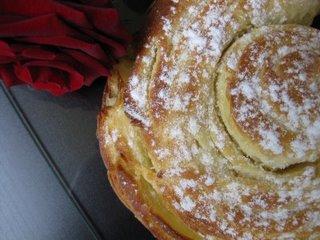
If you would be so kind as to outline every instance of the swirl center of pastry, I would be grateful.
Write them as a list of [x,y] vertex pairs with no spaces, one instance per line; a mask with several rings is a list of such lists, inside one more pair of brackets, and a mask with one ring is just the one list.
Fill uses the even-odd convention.
[[264,33],[264,29],[247,34],[233,44],[227,52],[225,64],[220,67],[227,72],[219,75],[218,85],[222,87],[218,94],[219,106],[223,121],[229,133],[236,141],[241,150],[251,158],[269,169],[283,169],[295,164],[318,161],[320,153],[320,98],[319,94],[320,86],[320,54],[319,33],[312,29],[295,26],[288,26],[274,29],[268,28],[271,33]]

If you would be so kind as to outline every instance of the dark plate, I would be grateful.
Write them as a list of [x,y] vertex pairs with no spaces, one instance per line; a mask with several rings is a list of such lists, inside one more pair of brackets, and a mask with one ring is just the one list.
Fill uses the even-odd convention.
[[[100,107],[104,81],[98,81],[92,87],[83,89],[78,92],[57,98],[43,92],[38,92],[23,86],[14,87],[9,91],[0,85],[0,240],[55,240],[60,239],[75,240],[106,239],[110,240],[133,239],[153,239],[149,233],[121,203],[115,195],[107,180],[106,171],[100,156],[96,135],[96,118]],[[122,1],[115,1],[115,5],[121,9],[123,20],[132,32],[136,31],[145,18],[141,13],[147,8],[148,3],[140,0],[135,2],[135,12],[130,10]],[[140,3],[140,9],[136,8]]]

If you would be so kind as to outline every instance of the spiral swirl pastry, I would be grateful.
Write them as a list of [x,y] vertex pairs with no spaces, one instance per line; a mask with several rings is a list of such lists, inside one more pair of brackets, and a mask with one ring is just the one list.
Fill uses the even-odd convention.
[[166,0],[156,2],[145,45],[139,53],[132,70],[128,68],[130,61],[119,66],[106,88],[98,129],[101,151],[107,166],[110,181],[119,197],[144,225],[159,239],[236,239],[243,240],[266,239],[320,239],[320,46],[320,31],[309,26],[320,11],[320,0],[298,0]]

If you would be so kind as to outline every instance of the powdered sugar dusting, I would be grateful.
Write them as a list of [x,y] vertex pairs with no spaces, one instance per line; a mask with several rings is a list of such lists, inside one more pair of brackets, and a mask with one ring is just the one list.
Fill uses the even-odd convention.
[[195,204],[189,197],[185,197],[184,199],[183,197],[180,203],[181,208],[184,210],[189,212],[192,211],[195,206]]
[[266,129],[260,128],[259,131],[260,136],[263,136],[262,140],[260,141],[260,145],[266,150],[270,150],[274,153],[276,154],[280,154],[283,152],[283,148],[280,142],[279,138],[279,134],[275,131],[270,129]]
[[[162,184],[160,194],[164,195],[180,215],[200,224],[198,231],[209,239],[213,236],[224,238],[249,240],[263,238],[265,232],[270,231],[274,236],[291,237],[282,233],[288,229],[299,228],[311,232],[319,220],[319,181],[316,167],[311,163],[309,168],[302,165],[287,174],[287,168],[297,163],[314,162],[319,158],[320,130],[319,102],[318,91],[320,87],[315,78],[313,65],[317,63],[319,44],[319,36],[312,36],[299,28],[288,38],[285,28],[276,27],[279,33],[272,36],[271,27],[260,27],[258,32],[242,36],[243,32],[250,32],[253,26],[280,24],[284,22],[295,23],[299,12],[287,12],[285,2],[267,0],[225,1],[216,0],[192,2],[184,2],[173,0],[168,11],[159,21],[161,25],[161,33],[150,39],[144,50],[145,56],[137,59],[143,65],[142,70],[138,69],[129,80],[127,87],[128,94],[125,100],[125,111],[133,119],[143,124],[141,136],[142,146],[147,146],[147,150],[154,152],[141,154],[151,158],[153,166],[147,174],[154,175],[152,185]],[[232,49],[233,43],[238,37],[244,43],[251,43],[251,49],[234,48],[225,61],[226,75],[236,77],[227,92],[232,102],[234,121],[243,131],[248,144],[257,147],[259,154],[253,155],[242,147],[241,143],[234,139],[217,106],[217,97],[215,81],[222,56],[228,48]],[[117,139],[118,134],[111,132],[108,138],[110,142]],[[302,0],[294,0],[289,3],[293,6],[300,6]],[[304,1],[306,7],[311,9],[316,5]],[[279,173],[272,171],[273,167],[283,171]],[[309,39],[307,44],[302,44],[304,38]],[[266,170],[260,166],[268,166],[272,170]],[[299,238],[299,231],[292,236]],[[256,41],[256,36],[260,33],[260,39]],[[248,54],[243,58],[246,49]],[[311,212],[312,207],[318,210]],[[265,44],[259,46],[256,42]]]
[[138,107],[142,109],[145,109],[147,100],[147,82],[143,81],[139,81],[138,77],[136,76],[132,76],[130,83],[129,88],[130,95],[135,102],[136,104],[137,102]]
[[[297,27],[291,30],[301,35],[299,38],[295,36],[287,37],[279,31],[263,28],[262,32],[266,34],[267,42],[262,44],[252,43],[243,50],[251,61],[248,65],[239,54],[232,53],[227,57],[227,66],[235,75],[237,79],[235,86],[231,88],[230,93],[233,98],[234,104],[233,110],[237,122],[242,126],[244,131],[250,134],[253,142],[259,141],[260,146],[267,152],[281,156],[284,161],[282,166],[281,160],[273,157],[267,153],[261,160],[270,167],[278,166],[282,168],[292,164],[304,161],[314,162],[319,158],[320,134],[318,127],[320,96],[311,92],[309,86],[312,82],[312,88],[318,88],[319,82],[313,82],[310,70],[315,63],[315,56],[309,53],[313,51],[317,52],[320,46],[318,42],[311,42],[307,39],[315,39],[310,31]],[[240,64],[241,72],[236,72],[234,68],[230,66],[230,60],[234,66]],[[288,131],[291,135],[291,142],[282,142],[283,138],[287,139]],[[253,37],[246,35],[238,43],[243,42]],[[270,51],[275,45],[280,47],[274,52]],[[275,69],[282,68],[283,73]],[[266,73],[261,74],[261,68]],[[271,38],[271,31],[275,32]]]

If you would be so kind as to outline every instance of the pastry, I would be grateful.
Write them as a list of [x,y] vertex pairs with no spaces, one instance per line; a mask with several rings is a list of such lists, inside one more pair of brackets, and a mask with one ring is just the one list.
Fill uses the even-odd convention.
[[99,120],[98,134],[102,156],[108,168],[109,180],[120,199],[158,239],[320,239],[320,31],[309,26],[320,11],[320,0],[163,0],[155,3],[145,43],[135,61],[123,60],[116,69],[106,88]]

